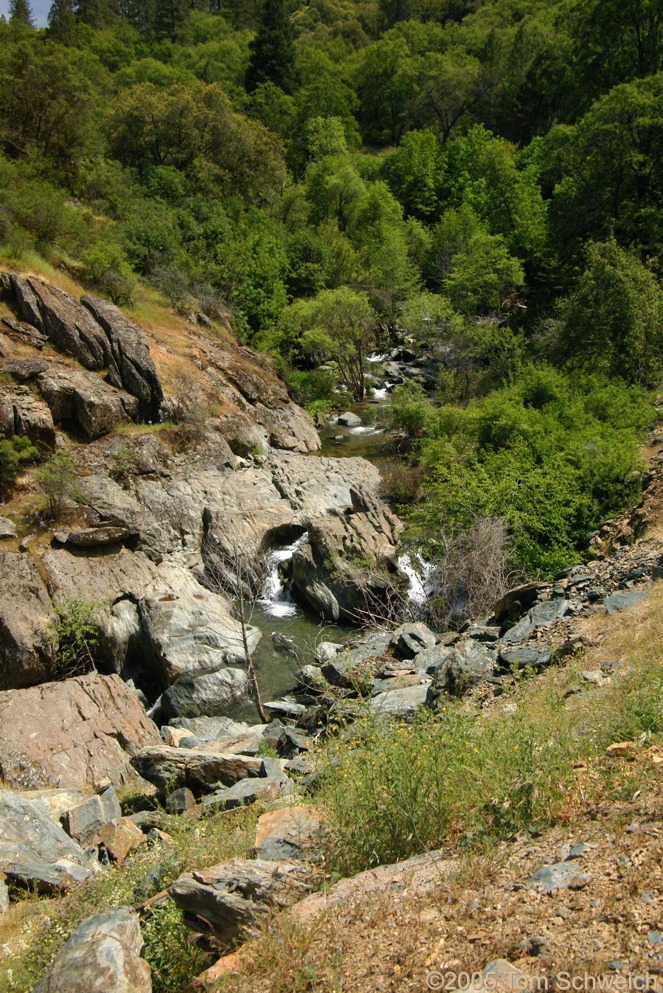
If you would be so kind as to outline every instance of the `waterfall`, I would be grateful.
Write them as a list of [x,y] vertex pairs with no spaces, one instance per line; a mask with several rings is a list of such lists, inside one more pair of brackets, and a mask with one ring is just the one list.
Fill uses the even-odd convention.
[[418,553],[413,556],[405,554],[398,558],[398,568],[408,577],[409,585],[407,594],[410,601],[418,606],[424,606],[432,590],[430,582],[434,567],[423,559]]
[[298,613],[298,608],[291,594],[290,584],[282,582],[279,567],[282,563],[290,559],[295,551],[308,542],[308,532],[304,532],[298,539],[289,546],[271,551],[266,558],[266,575],[262,590],[257,602],[267,614],[276,617],[282,617],[293,616]]

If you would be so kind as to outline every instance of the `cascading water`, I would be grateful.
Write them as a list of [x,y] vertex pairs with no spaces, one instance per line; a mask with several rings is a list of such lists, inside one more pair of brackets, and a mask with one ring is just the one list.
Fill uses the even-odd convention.
[[264,612],[274,617],[285,617],[294,616],[298,613],[299,609],[292,596],[289,583],[283,583],[280,572],[280,565],[291,558],[295,551],[308,542],[308,532],[304,532],[297,540],[287,547],[273,550],[266,558],[266,576],[258,603]]
[[413,555],[405,554],[398,558],[398,567],[408,578],[409,584],[407,595],[410,602],[419,607],[423,607],[432,591],[431,581],[434,569],[433,565],[427,562],[418,554]]

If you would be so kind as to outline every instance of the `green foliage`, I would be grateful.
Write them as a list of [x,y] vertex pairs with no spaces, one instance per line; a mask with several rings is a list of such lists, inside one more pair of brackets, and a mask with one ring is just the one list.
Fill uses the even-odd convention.
[[83,674],[95,669],[95,650],[99,636],[99,629],[93,618],[98,605],[81,597],[67,597],[55,604],[56,618],[53,633],[53,641],[57,648],[52,672],[53,678],[62,679]]
[[121,247],[111,242],[104,243],[97,243],[82,254],[81,261],[83,266],[82,273],[83,280],[95,288],[108,295],[116,305],[125,305],[131,303],[136,277],[124,257]]
[[47,502],[47,511],[50,518],[55,521],[59,520],[64,510],[67,501],[77,499],[77,475],[76,466],[70,455],[64,451],[60,450],[55,453],[37,469],[36,476]]
[[184,993],[193,979],[209,966],[209,956],[191,941],[191,933],[184,923],[183,914],[172,901],[168,901],[151,909],[149,914],[141,924],[141,931],[145,944],[144,957],[151,967],[152,988],[155,993]]
[[420,454],[428,475],[426,502],[413,511],[413,526],[433,551],[442,527],[464,530],[478,515],[505,519],[513,540],[513,565],[531,574],[549,576],[578,559],[587,534],[613,513],[635,501],[640,485],[636,447],[643,427],[651,422],[654,414],[639,391],[595,377],[566,375],[546,367],[526,367],[516,382],[469,404],[465,410],[452,407],[426,410]]
[[659,382],[663,368],[663,293],[654,275],[631,253],[620,248],[615,241],[605,243],[590,243],[587,252],[587,267],[578,280],[575,290],[563,307],[564,321],[562,344],[566,354],[577,356],[593,368],[644,385],[653,385]]
[[10,488],[22,466],[34,461],[38,456],[38,450],[27,437],[13,436],[12,438],[0,440],[0,490]]
[[[618,686],[605,688],[583,698],[572,708],[562,707],[562,696],[571,678],[524,683],[517,688],[517,708],[508,716],[478,716],[465,705],[443,698],[437,716],[425,711],[410,725],[397,724],[381,716],[368,715],[355,724],[347,736],[329,742],[323,768],[322,797],[329,810],[330,843],[328,855],[333,866],[346,875],[456,842],[475,847],[525,831],[538,832],[568,815],[578,798],[577,762],[597,764],[607,745],[617,740],[635,740],[643,734],[661,736],[662,726],[663,679],[659,662],[641,658],[630,676],[621,678]],[[596,786],[597,794],[605,798],[611,771],[604,769]]]
[[264,4],[261,22],[255,37],[250,45],[250,58],[245,80],[245,85],[248,92],[254,92],[258,85],[270,82],[277,86],[286,93],[290,93],[294,84],[295,68],[295,55],[292,30],[287,19],[284,0],[264,0]]

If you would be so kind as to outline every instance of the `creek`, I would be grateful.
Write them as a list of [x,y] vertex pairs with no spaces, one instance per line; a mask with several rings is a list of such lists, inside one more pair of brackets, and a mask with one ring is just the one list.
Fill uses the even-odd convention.
[[[261,630],[262,637],[254,653],[263,701],[280,698],[292,688],[296,671],[302,665],[313,661],[317,644],[324,641],[345,643],[358,629],[321,622],[317,616],[296,601],[291,584],[285,577],[287,570],[286,564],[298,547],[307,541],[306,535],[302,535],[295,543],[271,551],[266,562],[267,574],[250,622]],[[319,429],[322,445],[320,456],[339,458],[361,456],[381,469],[390,459],[390,440],[388,434],[375,424],[387,391],[380,390],[374,399],[342,408],[361,417],[361,425],[349,427],[338,424],[338,416],[332,417],[327,425]],[[410,596],[413,603],[423,603],[425,596],[425,577],[421,573],[420,564],[403,555],[400,560],[401,567],[410,580]],[[251,720],[256,718],[251,705],[236,716]]]

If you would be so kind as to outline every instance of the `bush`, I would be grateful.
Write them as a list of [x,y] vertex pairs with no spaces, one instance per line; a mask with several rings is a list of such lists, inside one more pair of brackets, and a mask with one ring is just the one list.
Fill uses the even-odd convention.
[[136,279],[135,275],[125,259],[120,246],[110,243],[99,244],[94,246],[84,253],[82,257],[83,268],[82,275],[83,280],[107,295],[117,306],[131,304]]
[[53,634],[57,647],[56,655],[53,667],[53,674],[57,679],[85,674],[95,668],[95,651],[99,636],[99,631],[93,619],[97,605],[80,597],[68,597],[55,604],[56,620]]
[[38,457],[38,451],[28,438],[15,436],[9,439],[0,440],[0,489],[5,489],[11,486],[20,470],[21,466],[33,461]]
[[[619,791],[621,782],[608,760],[600,760],[611,742],[660,736],[663,731],[663,670],[657,657],[641,660],[628,676],[577,698],[570,708],[561,705],[565,692],[577,673],[551,671],[546,677],[517,685],[517,710],[512,714],[484,712],[479,716],[465,704],[445,700],[437,716],[425,710],[411,726],[367,714],[343,737],[328,743],[324,757],[322,799],[329,809],[330,858],[335,867],[346,875],[456,842],[472,846],[512,836],[521,831],[539,831],[559,820],[566,821],[580,804],[592,803],[591,789],[604,800],[612,784]],[[597,770],[594,778],[578,780],[578,762]]]
[[76,466],[70,455],[63,451],[57,451],[37,471],[37,478],[47,499],[47,510],[51,519],[57,521],[61,516],[67,499],[77,499]]

